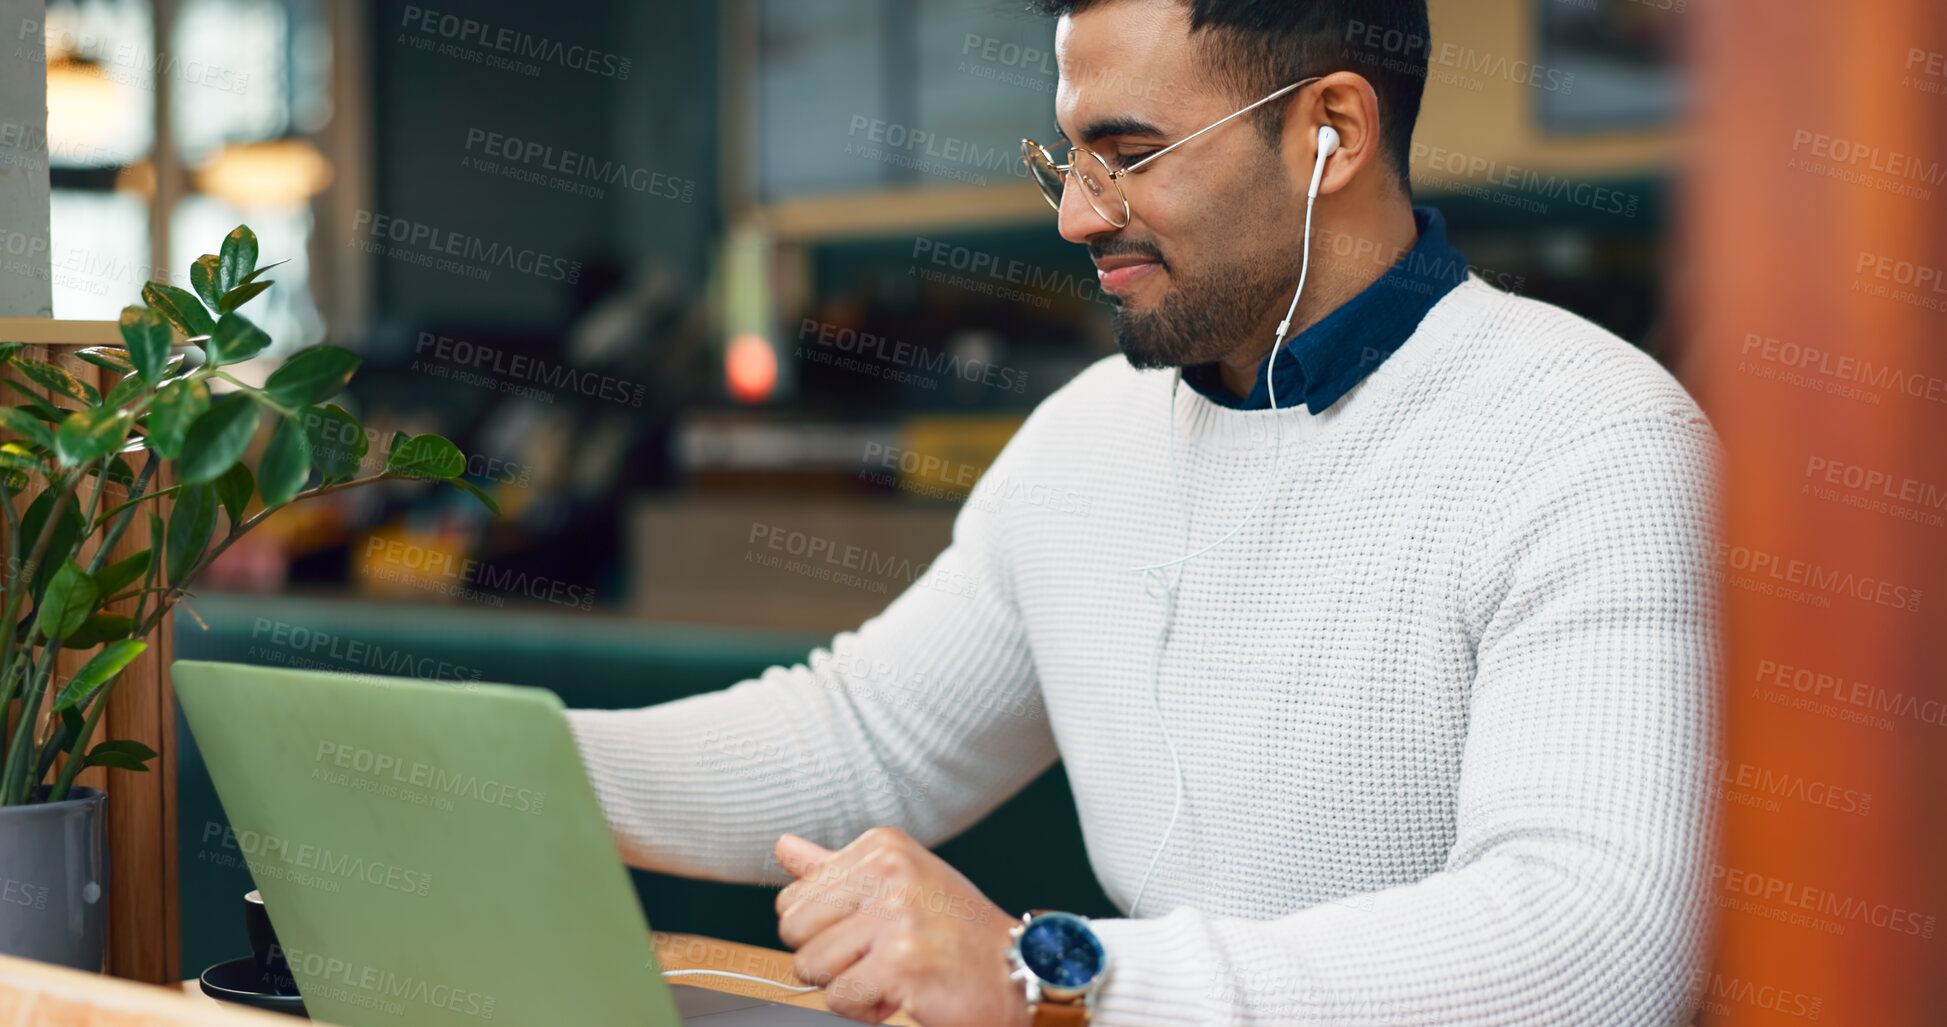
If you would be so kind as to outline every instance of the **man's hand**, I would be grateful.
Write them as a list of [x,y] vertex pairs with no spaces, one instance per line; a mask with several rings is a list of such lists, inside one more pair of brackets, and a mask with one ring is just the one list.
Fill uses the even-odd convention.
[[781,835],[775,850],[780,863],[797,878],[778,894],[779,936],[797,952],[792,968],[802,981],[823,984],[828,1007],[841,1016],[875,1025],[902,1008],[927,1027],[1028,1027],[1023,986],[1010,978],[1008,933],[1015,920],[986,899],[965,877],[900,829],[878,826],[836,852],[794,835]]

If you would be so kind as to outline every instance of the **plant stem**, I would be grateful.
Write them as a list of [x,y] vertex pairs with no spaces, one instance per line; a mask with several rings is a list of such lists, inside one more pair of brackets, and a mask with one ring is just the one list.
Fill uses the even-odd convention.
[[[7,641],[0,653],[0,682],[5,682],[6,698],[12,697],[12,678],[16,663],[20,658],[21,643],[14,637],[21,596],[30,589],[36,571],[50,544],[62,512],[78,487],[80,475],[76,474],[64,480],[34,547],[7,592],[4,606],[0,606],[0,630],[7,632]],[[0,805],[12,803],[11,783],[22,754],[16,750],[22,738],[30,737],[32,724],[38,713],[38,693],[34,692],[31,677],[24,683],[21,695],[20,726],[30,734],[16,733],[17,742],[0,747],[0,768],[4,768],[4,774],[0,774]]]
[[287,504],[262,509],[238,525],[224,538],[209,549],[190,569],[178,583],[166,589],[155,610],[147,622],[139,621],[136,629],[131,637],[144,638],[152,631],[190,583],[232,544],[265,518],[297,502],[345,489],[357,487],[392,478],[401,478],[406,476],[381,473],[363,478],[328,484],[297,494]]
[[[113,524],[105,535],[87,570],[91,575],[99,570],[111,548],[118,542],[135,512],[134,504],[147,497],[141,495],[161,458],[151,452],[150,458],[131,486],[131,495],[120,518]],[[160,545],[160,540],[151,540],[151,548]]]
[[32,793],[33,782],[26,779],[26,769],[31,761],[33,727],[38,719],[47,681],[58,658],[60,638],[49,638],[40,664],[31,666],[32,674],[23,693],[15,735],[6,755],[4,776],[0,778],[0,805],[24,804]]
[[109,692],[120,675],[116,675],[98,689],[78,735],[72,742],[67,744],[68,758],[50,791],[47,802],[58,802],[66,798],[74,778],[85,762],[85,750],[102,712],[106,707]]

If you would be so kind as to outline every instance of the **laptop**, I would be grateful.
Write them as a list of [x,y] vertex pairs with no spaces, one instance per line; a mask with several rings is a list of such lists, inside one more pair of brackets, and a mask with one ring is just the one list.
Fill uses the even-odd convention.
[[312,1018],[351,1027],[415,1024],[627,1024],[636,1027],[825,1027],[852,1022],[821,1011],[666,981],[654,953],[650,929],[587,779],[558,697],[543,689],[468,682],[438,684],[404,678],[179,660],[170,669],[174,688]]

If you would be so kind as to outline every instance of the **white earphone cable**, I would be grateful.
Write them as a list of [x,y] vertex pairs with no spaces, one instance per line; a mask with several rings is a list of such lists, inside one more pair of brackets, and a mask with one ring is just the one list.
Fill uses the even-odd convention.
[[[1303,290],[1308,273],[1313,205],[1320,171],[1331,150],[1322,144],[1306,204],[1300,278],[1284,320],[1279,324],[1265,371],[1271,416],[1275,432],[1271,472],[1267,474],[1256,503],[1236,525],[1213,542],[1176,559],[1127,568],[1144,574],[1145,592],[1164,601],[1162,623],[1150,663],[1150,701],[1173,764],[1175,790],[1171,816],[1148,865],[1128,914],[1135,919],[1153,874],[1177,824],[1185,798],[1186,788],[1182,762],[1160,705],[1160,663],[1174,609],[1177,580],[1170,580],[1163,569],[1182,564],[1215,548],[1236,535],[1261,510],[1282,476],[1278,473],[1283,456],[1282,425],[1276,398],[1276,360]],[[1179,490],[1174,441],[1176,384],[1181,380],[1180,368],[1170,390],[1169,437],[1172,495]],[[1161,596],[1156,591],[1155,582],[1161,582]]]

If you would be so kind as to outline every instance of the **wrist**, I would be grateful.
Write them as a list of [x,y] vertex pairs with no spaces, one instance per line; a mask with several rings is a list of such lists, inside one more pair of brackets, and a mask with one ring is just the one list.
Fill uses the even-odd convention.
[[1049,910],[1031,910],[1010,929],[1009,965],[1014,979],[1022,987],[1022,1004],[1030,1027],[1086,1027],[1091,1020],[1095,999],[1108,975],[1111,966],[1107,952],[1084,916]]

